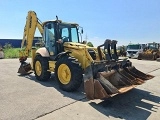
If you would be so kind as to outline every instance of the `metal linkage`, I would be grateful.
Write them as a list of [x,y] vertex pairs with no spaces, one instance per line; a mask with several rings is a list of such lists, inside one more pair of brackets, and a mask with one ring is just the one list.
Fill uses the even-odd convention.
[[116,62],[118,59],[117,51],[116,47],[117,41],[116,40],[112,40],[111,45],[111,50],[112,60],[113,58]]
[[110,39],[106,39],[104,43],[104,44],[101,45],[97,47],[98,53],[100,60],[102,60],[102,59],[101,47],[104,47],[104,50],[103,48],[106,58],[106,60],[111,61],[112,59],[111,53],[110,52],[111,40]]
[[106,60],[111,61],[117,61],[118,59],[118,57],[116,47],[117,41],[115,40],[106,39],[104,43],[104,44],[101,45],[97,47],[100,60],[102,60],[102,56],[100,48],[103,47],[105,48],[103,50],[105,51],[103,51],[106,57]]

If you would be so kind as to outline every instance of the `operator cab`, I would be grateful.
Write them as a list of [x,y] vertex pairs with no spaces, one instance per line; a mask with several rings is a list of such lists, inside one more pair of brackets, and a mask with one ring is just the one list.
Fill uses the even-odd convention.
[[57,21],[48,21],[43,24],[44,29],[43,38],[45,45],[45,46],[49,52],[51,56],[55,56],[64,51],[63,43],[66,42],[74,42],[79,43],[80,41],[79,42],[78,29],[78,24],[64,23],[59,20],[55,20]]
[[154,50],[158,50],[159,48],[159,44],[157,43],[148,43],[148,49]]

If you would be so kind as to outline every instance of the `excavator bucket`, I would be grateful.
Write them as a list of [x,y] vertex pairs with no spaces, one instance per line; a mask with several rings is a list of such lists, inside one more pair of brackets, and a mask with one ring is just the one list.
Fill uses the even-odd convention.
[[155,60],[156,58],[155,54],[154,56],[150,51],[150,53],[146,51],[147,52],[141,53],[139,53],[138,59],[141,60],[141,59],[150,60]]
[[102,99],[114,96],[115,95],[124,93],[134,88],[138,85],[145,83],[145,81],[153,78],[154,76],[147,74],[144,73],[138,70],[134,67],[133,67],[131,62],[130,61],[126,59],[121,59],[120,61],[116,55],[116,45],[115,47],[116,41],[114,41],[106,40],[106,41],[104,44],[97,48],[98,49],[104,45],[105,46],[104,49],[106,52],[111,51],[109,50],[105,50],[106,49],[112,49],[112,53],[107,53],[107,55],[106,60],[104,60],[96,61],[86,68],[84,74],[83,79],[84,77],[84,87],[87,99]]
[[138,58],[140,61],[141,59],[148,60],[156,60],[160,55],[160,51],[159,50],[160,46],[159,43],[153,43],[155,42],[151,43],[148,43],[148,46],[144,48],[143,52],[141,53],[139,53]]
[[32,73],[31,69],[32,69],[30,64],[25,62],[22,62],[19,69],[18,68],[18,73],[22,74],[20,75],[24,75],[31,74]]

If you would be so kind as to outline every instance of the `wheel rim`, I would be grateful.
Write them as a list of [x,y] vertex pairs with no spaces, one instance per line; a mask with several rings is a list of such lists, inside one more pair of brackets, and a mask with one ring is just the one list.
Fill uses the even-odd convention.
[[64,84],[68,84],[70,82],[71,78],[71,72],[69,68],[66,64],[61,64],[58,69],[58,77],[61,83]]
[[38,61],[36,61],[35,66],[35,70],[37,75],[40,76],[42,72],[42,67],[40,62]]

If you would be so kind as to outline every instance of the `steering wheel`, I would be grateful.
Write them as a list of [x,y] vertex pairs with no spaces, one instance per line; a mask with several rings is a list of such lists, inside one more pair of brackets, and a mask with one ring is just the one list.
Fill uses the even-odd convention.
[[67,36],[63,36],[62,38],[63,42],[69,42],[69,38]]

